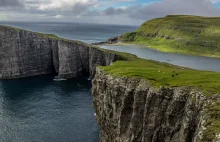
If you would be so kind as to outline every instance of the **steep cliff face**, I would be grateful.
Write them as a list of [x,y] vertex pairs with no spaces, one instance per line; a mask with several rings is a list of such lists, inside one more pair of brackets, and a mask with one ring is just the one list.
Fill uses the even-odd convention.
[[0,78],[13,78],[31,76],[50,73],[53,71],[52,68],[52,58],[50,46],[49,41],[48,39],[44,37],[34,33],[20,30],[18,30],[0,26]]
[[41,34],[13,28],[8,27],[0,26],[0,79],[8,79],[25,77],[53,73],[57,73],[59,78],[69,78],[84,74],[89,74],[92,76],[94,76],[96,66],[101,65],[109,65],[120,57],[116,55],[108,52],[102,51],[96,48],[86,44],[74,41],[70,41],[58,38],[51,38],[45,35]]
[[[101,129],[100,136],[100,141],[103,142],[191,142],[210,141],[210,139],[206,137],[205,130],[205,123],[209,117],[206,108],[211,103],[203,93],[191,88],[186,87],[168,88],[164,88],[156,89],[150,85],[150,83],[145,80],[125,77],[115,77],[107,74],[105,71],[98,68],[95,78],[93,80],[93,85],[92,92],[94,99],[93,103],[96,111],[97,119]],[[213,141],[219,141],[216,136]]]
[[59,77],[62,78],[69,78],[84,74],[89,74],[93,77],[95,75],[96,67],[100,65],[105,66],[109,65],[113,62],[121,58],[120,56],[107,52],[102,51],[99,49],[87,46],[83,44],[80,44],[72,42],[63,41],[59,41],[58,44],[58,50],[59,70]]

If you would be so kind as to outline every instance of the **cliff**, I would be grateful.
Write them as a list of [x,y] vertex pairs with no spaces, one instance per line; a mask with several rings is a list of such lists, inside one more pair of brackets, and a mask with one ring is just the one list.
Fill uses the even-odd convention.
[[125,61],[116,61],[110,66],[98,66],[95,77],[92,82],[93,105],[95,109],[98,123],[100,127],[100,141],[103,142],[185,142],[220,142],[220,73],[205,71],[199,71],[154,61],[141,59],[134,57],[130,57]]
[[[220,135],[219,126],[220,126],[219,119],[220,107],[219,109],[220,100],[220,96],[216,94],[211,97],[206,96],[204,93],[192,87],[164,87],[156,88],[148,81],[143,79],[137,78],[115,76],[108,73],[104,70],[98,68],[95,78],[93,80],[93,85],[92,92],[94,99],[93,104],[96,111],[97,120],[101,130],[100,135],[100,142],[219,142],[220,140],[219,133]],[[217,119],[214,122],[213,119]]]
[[59,38],[54,35],[49,35],[38,33],[28,31],[4,26],[0,26],[0,79],[10,79],[17,78],[26,77],[45,74],[57,73],[59,78],[69,78],[84,74],[89,74],[94,77],[96,66],[101,65],[110,65],[114,61],[121,58],[114,53],[108,52],[97,48],[97,47],[86,44],[81,42],[68,40]]
[[[63,39],[53,35],[37,33],[5,26],[0,26],[0,79],[11,79],[52,73],[56,73],[59,78],[70,78],[87,74],[94,78],[92,82],[92,92],[94,100],[93,102],[101,132],[100,133],[100,141],[104,142],[137,142],[141,141],[146,142],[174,142],[178,141],[183,142],[219,142],[220,136],[220,73],[207,71],[199,71],[144,59],[140,59],[133,55],[129,54],[105,50],[100,48],[77,41]],[[123,37],[112,38],[112,42],[116,42]]]
[[126,33],[120,36],[110,39],[105,42],[99,44],[108,44],[117,43],[113,41],[116,41],[121,44],[126,43],[145,45],[149,47],[157,49],[161,51],[168,52],[173,52],[198,55],[214,57],[220,57],[220,40],[219,42],[220,34],[220,24],[219,26],[220,18],[218,17],[201,17],[197,16],[172,15],[161,18],[154,19],[144,23],[138,28],[136,32]]

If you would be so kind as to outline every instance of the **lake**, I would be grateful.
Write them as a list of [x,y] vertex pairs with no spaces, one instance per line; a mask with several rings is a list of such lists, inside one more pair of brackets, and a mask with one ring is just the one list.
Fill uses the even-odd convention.
[[220,72],[220,58],[214,58],[198,56],[188,55],[173,53],[168,53],[159,51],[155,49],[148,48],[140,46],[132,45],[128,45],[126,46],[101,46],[102,48],[112,50],[123,52],[131,53],[136,55],[141,58],[154,60],[157,61],[164,62],[176,65],[190,68],[200,70],[206,70]]

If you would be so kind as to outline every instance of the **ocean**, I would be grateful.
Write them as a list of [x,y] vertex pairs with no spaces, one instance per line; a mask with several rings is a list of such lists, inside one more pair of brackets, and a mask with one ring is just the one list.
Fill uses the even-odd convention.
[[57,36],[65,38],[75,40],[79,40],[88,43],[93,43],[103,41],[111,37],[112,37],[123,34],[123,33],[128,32],[134,31],[139,27],[137,26],[133,26],[113,25],[91,24],[81,23],[48,23],[40,22],[42,23],[28,22],[0,22],[1,25],[8,25],[28,30],[37,32],[53,34],[57,35]]

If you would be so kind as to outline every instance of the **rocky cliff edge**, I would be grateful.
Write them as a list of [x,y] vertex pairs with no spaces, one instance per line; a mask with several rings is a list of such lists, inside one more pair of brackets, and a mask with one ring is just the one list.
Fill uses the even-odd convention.
[[113,62],[119,59],[120,57],[113,53],[102,50],[97,47],[93,46],[77,41],[63,39],[53,35],[44,34],[32,32],[11,27],[4,26],[0,26],[0,79],[9,79],[25,77],[54,73],[58,74],[58,78],[70,78],[86,74],[94,76],[95,72],[96,66],[100,65],[104,66],[109,65]]
[[100,134],[100,142],[220,142],[219,132],[212,126],[214,125],[218,128],[220,124],[214,123],[213,119],[217,119],[216,122],[219,122],[219,112],[215,112],[220,110],[218,106],[220,103],[220,96],[216,94],[211,97],[209,97],[202,92],[192,87],[163,87],[157,88],[153,86],[149,81],[142,79],[126,77],[120,77],[108,74],[104,69],[97,68],[97,72],[93,82],[92,92],[94,99],[93,104],[96,111],[97,120],[100,126],[101,131]]

